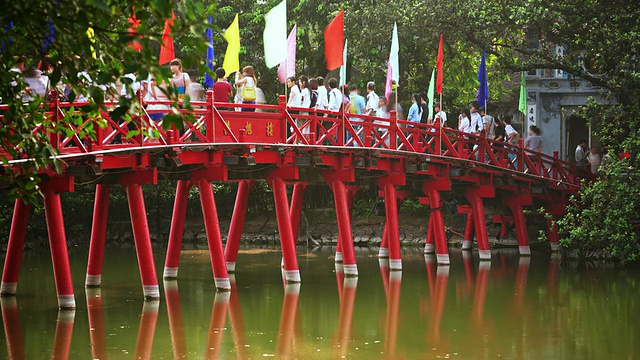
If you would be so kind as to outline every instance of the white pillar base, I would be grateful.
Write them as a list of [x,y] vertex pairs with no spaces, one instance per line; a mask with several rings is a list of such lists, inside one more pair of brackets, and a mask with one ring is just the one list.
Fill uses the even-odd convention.
[[489,250],[479,250],[479,256],[480,260],[491,260],[491,251]]
[[449,254],[437,254],[437,261],[438,265],[449,265],[450,263],[450,259]]
[[226,262],[226,266],[227,270],[228,273],[235,272],[236,266],[236,262]]
[[6,282],[2,282],[0,285],[0,294],[5,295],[14,295],[16,294],[17,286],[17,282],[11,283]]
[[340,252],[336,252],[335,257],[335,262],[342,263],[343,261],[342,253]]
[[214,281],[217,291],[230,291],[231,289],[230,281],[228,277],[224,278],[214,278]]
[[382,246],[379,250],[378,255],[379,258],[388,258],[389,256],[389,252],[388,248],[384,248]]
[[300,283],[301,279],[299,270],[284,270],[285,276],[285,280],[287,284],[292,283]]
[[463,240],[462,245],[462,250],[470,250],[472,247],[472,240]]
[[560,250],[560,244],[556,242],[551,242],[550,245],[551,251],[555,251],[553,252]]
[[402,259],[390,259],[389,262],[389,266],[390,270],[402,270]]
[[379,263],[379,266],[382,268],[388,269],[389,267],[389,259],[387,258],[380,258],[378,259]]
[[85,283],[85,287],[99,287],[101,284],[101,275],[94,275],[86,274]]
[[528,246],[519,246],[519,254],[523,256],[530,256],[531,254],[530,247]]
[[451,266],[447,265],[441,264],[443,265],[438,266],[436,274],[437,277],[443,276],[447,276],[449,275],[450,267]]
[[143,286],[143,290],[144,298],[149,300],[154,299],[158,299],[160,298],[159,287],[158,285],[145,285],[147,286]]
[[75,309],[76,307],[75,299],[73,294],[69,295],[58,295],[58,304],[60,309]]
[[355,288],[357,287],[358,277],[345,277],[344,281],[343,283],[344,287]]
[[402,277],[402,272],[400,271],[391,271],[389,275],[389,281],[392,282],[397,282],[401,281]]
[[178,272],[178,268],[172,268],[166,267],[164,268],[163,277],[165,279],[173,279],[177,278]]
[[358,273],[357,264],[348,264],[350,265],[345,264],[343,266],[345,277],[357,277],[358,275]]
[[427,264],[431,264],[435,262],[436,262],[436,258],[434,254],[424,254],[425,263]]
[[435,244],[431,244],[425,243],[424,252],[424,253],[429,254],[435,253]]
[[281,265],[280,263],[282,269],[283,267],[284,269],[285,264],[284,263],[284,258],[281,258]]

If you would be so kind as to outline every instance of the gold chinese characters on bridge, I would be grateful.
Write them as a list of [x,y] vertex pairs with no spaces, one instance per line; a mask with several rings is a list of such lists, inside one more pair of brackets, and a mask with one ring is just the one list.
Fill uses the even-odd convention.
[[273,124],[272,122],[268,122],[266,126],[266,135],[269,137],[273,137]]
[[227,127],[223,129],[223,133],[224,135],[228,135],[228,133],[226,129],[227,128],[231,129],[230,128],[230,121],[228,120],[226,120],[224,121]]
[[252,135],[252,126],[250,122],[246,122],[245,125],[245,129],[246,135]]

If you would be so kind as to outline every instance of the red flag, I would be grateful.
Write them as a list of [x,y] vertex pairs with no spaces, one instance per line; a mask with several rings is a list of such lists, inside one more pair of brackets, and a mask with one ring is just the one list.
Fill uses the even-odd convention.
[[175,19],[175,15],[172,10],[172,18],[165,20],[165,25],[162,36],[162,42],[160,52],[159,61],[159,65],[165,64],[169,62],[175,58],[175,53],[174,48],[173,39],[171,35],[171,28],[173,25],[173,20]]
[[[137,28],[140,24],[141,22],[136,17],[135,12],[135,8],[132,8],[133,12],[132,16],[128,19],[129,24],[131,25],[128,30],[129,31],[129,35],[133,36],[137,38],[141,38],[141,36],[137,35],[138,33]],[[138,52],[142,51],[142,45],[135,39],[129,43],[129,46],[133,49]]]
[[443,37],[441,33],[440,35],[439,46],[437,57],[437,62],[436,66],[437,68],[437,72],[436,89],[438,94],[442,94],[443,71],[443,62],[444,58],[443,51]]
[[330,23],[326,28],[324,32],[325,44],[325,57],[328,70],[330,71],[340,67],[343,65],[344,37],[344,10],[341,10],[337,16]]

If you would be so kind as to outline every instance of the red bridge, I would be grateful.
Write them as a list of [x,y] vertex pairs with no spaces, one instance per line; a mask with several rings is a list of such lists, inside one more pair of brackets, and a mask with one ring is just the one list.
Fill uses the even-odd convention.
[[[199,189],[215,284],[219,290],[230,290],[229,273],[235,270],[238,249],[250,190],[256,181],[267,181],[273,191],[283,258],[283,270],[287,282],[300,282],[300,276],[295,248],[306,185],[326,182],[333,191],[339,233],[335,260],[343,262],[345,276],[358,276],[351,229],[350,210],[355,194],[361,186],[378,186],[384,199],[386,218],[379,256],[389,257],[390,270],[402,270],[397,205],[408,196],[415,197],[431,208],[424,253],[436,253],[438,264],[449,264],[449,257],[442,208],[441,192],[463,191],[470,204],[457,209],[468,216],[462,249],[470,249],[475,236],[481,260],[491,260],[483,199],[498,197],[512,211],[508,215],[515,225],[520,253],[528,256],[530,252],[523,207],[537,203],[554,217],[563,215],[569,196],[578,192],[583,170],[559,159],[557,151],[551,156],[497,142],[448,128],[397,120],[393,111],[390,119],[317,111],[293,115],[287,109],[282,95],[278,105],[232,105],[237,108],[254,109],[258,112],[234,112],[227,103],[214,103],[211,91],[204,102],[191,102],[193,110],[180,110],[184,115],[184,131],[163,130],[161,124],[150,120],[148,115],[168,110],[144,110],[129,123],[115,121],[103,110],[101,119],[84,118],[83,123],[64,125],[66,132],[49,132],[49,138],[64,164],[61,174],[52,168],[41,170],[44,204],[59,306],[73,309],[75,302],[68,257],[60,193],[73,191],[75,182],[97,182],[85,286],[100,286],[110,186],[118,184],[124,187],[127,195],[144,294],[145,298],[159,298],[159,290],[141,184],[155,184],[160,180],[178,180],[164,271],[164,278],[177,278],[188,191],[192,185]],[[30,206],[18,199],[15,206],[0,291],[4,295],[15,295]],[[238,191],[225,248],[222,241],[212,181],[239,182]],[[64,114],[87,103],[64,103],[54,100],[47,105],[49,121],[34,130],[41,132],[62,124]],[[548,222],[548,234],[553,250],[558,246],[557,230]],[[79,135],[88,126],[95,126],[96,138],[83,138]],[[18,166],[25,160],[11,159],[8,166]],[[291,200],[287,195],[287,184],[293,184]]]

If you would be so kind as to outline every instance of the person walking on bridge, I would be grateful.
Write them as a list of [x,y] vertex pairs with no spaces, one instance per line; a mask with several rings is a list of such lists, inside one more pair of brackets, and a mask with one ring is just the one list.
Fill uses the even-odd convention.
[[365,114],[370,116],[374,116],[378,110],[379,100],[379,96],[375,92],[375,83],[371,81],[367,83],[367,94],[366,99]]

